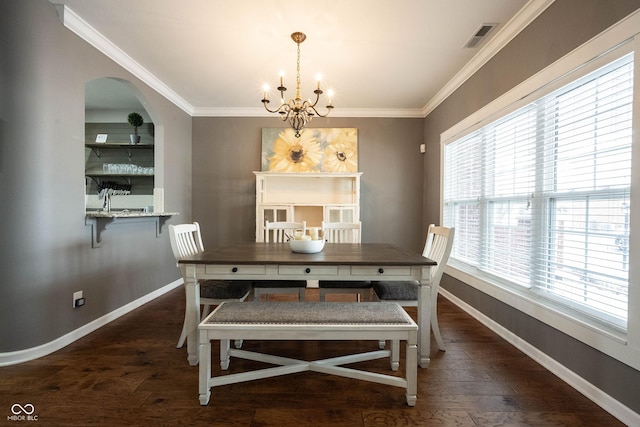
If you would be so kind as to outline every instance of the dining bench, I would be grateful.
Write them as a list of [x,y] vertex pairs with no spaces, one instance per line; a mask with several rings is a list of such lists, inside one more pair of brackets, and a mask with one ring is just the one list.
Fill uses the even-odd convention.
[[[406,388],[406,401],[409,406],[415,406],[417,395],[417,325],[401,306],[393,302],[224,302],[198,325],[199,343],[199,397],[201,405],[208,405],[213,387],[307,371],[312,371]],[[379,350],[312,361],[308,361],[255,352],[230,347],[230,340],[372,340],[376,343],[380,340],[391,340],[390,350]],[[276,365],[272,367],[244,372],[211,377],[211,340],[220,340],[220,366],[223,371],[228,370],[231,356]],[[346,364],[390,357],[391,371],[398,371],[400,359],[400,341],[406,341],[406,357],[405,378],[394,375],[372,372],[339,366]]]

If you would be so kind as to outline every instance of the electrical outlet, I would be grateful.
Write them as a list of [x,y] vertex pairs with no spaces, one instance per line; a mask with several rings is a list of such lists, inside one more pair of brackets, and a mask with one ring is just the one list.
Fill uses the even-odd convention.
[[73,308],[76,308],[81,306],[84,305],[85,301],[83,297],[83,291],[78,291],[73,293]]

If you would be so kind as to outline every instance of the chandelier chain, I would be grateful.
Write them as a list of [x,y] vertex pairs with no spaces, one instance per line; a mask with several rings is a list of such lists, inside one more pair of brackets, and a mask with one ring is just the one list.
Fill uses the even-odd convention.
[[298,102],[298,104],[301,100],[300,87],[300,43],[297,43],[297,64],[296,85],[296,99]]

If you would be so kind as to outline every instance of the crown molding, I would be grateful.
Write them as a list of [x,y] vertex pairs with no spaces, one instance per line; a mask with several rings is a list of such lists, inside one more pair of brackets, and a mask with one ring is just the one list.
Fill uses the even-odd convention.
[[[330,117],[346,117],[391,118],[425,118],[421,109],[387,109],[345,108],[333,109]],[[274,117],[273,113],[270,113],[263,108],[232,108],[228,107],[218,108],[194,108],[191,114],[194,117]]]
[[474,74],[535,19],[556,0],[530,0],[512,19],[499,29],[497,34],[483,47],[479,51],[431,100],[422,108],[422,116],[425,117],[447,98]]
[[[359,108],[351,109],[345,108],[337,109],[332,112],[332,117],[359,117],[424,118],[466,81],[519,33],[556,0],[530,0],[509,22],[499,29],[498,33],[422,108],[416,109],[377,109]],[[207,116],[218,117],[264,117],[271,116],[265,111],[258,108],[196,108],[179,95],[163,82],[90,25],[66,5],[58,4],[52,2],[58,13],[64,26],[128,71],[191,116],[203,117]]]
[[194,109],[193,106],[140,64],[91,26],[70,8],[66,5],[54,4],[64,26],[111,59],[139,79],[187,113],[191,115]]
[[423,118],[425,117],[421,109],[417,108],[413,109],[408,108],[402,109],[403,108],[392,109],[370,108],[340,108],[340,109],[332,111],[332,117],[360,117],[383,118]]

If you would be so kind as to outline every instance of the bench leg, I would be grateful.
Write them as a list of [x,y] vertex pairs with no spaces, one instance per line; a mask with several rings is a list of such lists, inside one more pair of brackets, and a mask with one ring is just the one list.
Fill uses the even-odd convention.
[[204,406],[208,404],[211,396],[209,384],[209,380],[211,377],[211,345],[206,333],[201,332],[200,336],[199,353],[199,396],[200,404]]
[[406,398],[408,406],[415,406],[417,399],[417,360],[418,356],[417,341],[417,333],[411,333],[406,345],[406,375],[407,385]]
[[223,370],[227,370],[229,366],[230,362],[230,357],[229,353],[230,347],[230,340],[228,339],[221,339],[220,342],[220,361],[221,369]]

